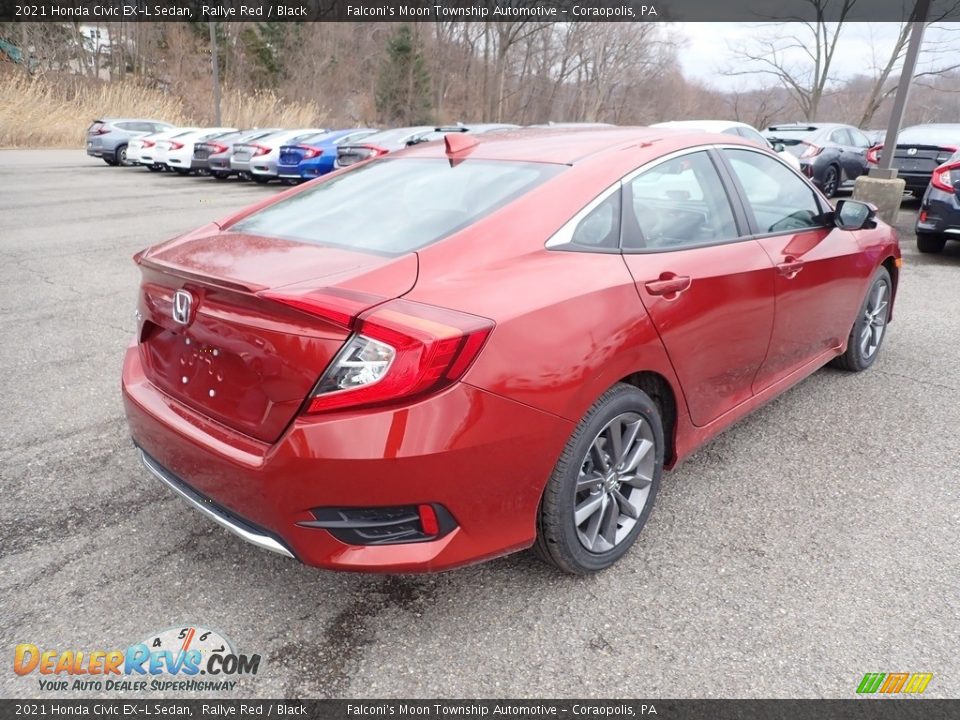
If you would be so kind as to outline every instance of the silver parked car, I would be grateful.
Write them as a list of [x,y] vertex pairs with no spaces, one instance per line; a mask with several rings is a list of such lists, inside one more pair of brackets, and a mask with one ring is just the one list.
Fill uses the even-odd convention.
[[86,151],[89,156],[101,158],[110,166],[127,165],[127,147],[131,140],[153,133],[164,131],[173,128],[172,124],[156,120],[125,118],[105,118],[94,121],[88,129],[86,139]]
[[230,162],[231,170],[241,175],[241,177],[247,176],[259,183],[266,183],[278,176],[277,165],[280,147],[298,136],[321,133],[329,130],[321,128],[303,128],[305,129],[284,130],[273,133],[257,140],[234,144]]

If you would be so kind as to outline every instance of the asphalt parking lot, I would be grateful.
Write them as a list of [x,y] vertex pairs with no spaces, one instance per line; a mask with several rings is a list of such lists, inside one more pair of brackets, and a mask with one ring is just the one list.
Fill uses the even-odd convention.
[[[614,569],[590,578],[561,577],[525,552],[468,569],[430,576],[364,576],[317,571],[245,544],[193,511],[141,468],[126,433],[119,391],[120,359],[134,332],[135,252],[278,191],[271,187],[110,167],[76,150],[0,151],[0,400],[0,648],[0,697],[37,697],[37,674],[18,678],[8,663],[18,642],[62,651],[124,648],[163,628],[192,624],[221,630],[243,652],[263,655],[261,671],[223,697],[852,697],[864,672],[932,672],[926,696],[960,697],[960,350],[960,242],[938,256],[918,256],[910,232],[917,203],[906,203],[900,217],[905,259],[894,319],[876,367],[858,376],[826,368],[727,432],[666,477],[653,515],[636,548]],[[91,697],[108,693],[56,693],[60,696]]]

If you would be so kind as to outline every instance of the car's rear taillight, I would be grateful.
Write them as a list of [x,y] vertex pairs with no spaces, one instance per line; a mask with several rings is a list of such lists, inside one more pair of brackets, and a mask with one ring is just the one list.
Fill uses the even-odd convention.
[[950,193],[954,193],[954,179],[951,175],[951,171],[960,173],[960,163],[953,163],[940,166],[934,170],[931,180],[931,184],[936,188]]
[[147,140],[143,140],[141,145],[141,149],[153,147],[156,143],[153,141]]
[[310,159],[318,157],[323,155],[323,150],[321,149],[308,146],[297,146],[303,151],[303,155],[304,159]]
[[387,403],[439,390],[458,380],[477,357],[494,326],[493,321],[482,317],[401,299],[387,301],[364,294],[326,289],[320,293],[296,296],[265,292],[262,296],[316,316],[322,317],[353,330],[353,334],[326,369],[312,393],[305,412],[309,414],[345,408]]
[[260,156],[270,153],[270,148],[265,146],[256,144],[253,144],[249,146],[254,149],[253,150],[252,156]]
[[178,142],[174,141],[170,141],[168,144],[168,150],[178,150],[184,147],[183,143]]
[[219,154],[225,152],[228,148],[228,146],[216,143],[207,143],[209,154]]
[[109,128],[105,127],[101,127],[94,131],[95,136],[96,135],[104,135],[110,133],[111,131]]
[[822,152],[823,148],[812,144],[807,144],[807,146],[803,153],[799,156],[802,158],[809,158],[814,157],[818,155]]
[[878,165],[880,161],[880,153],[884,145],[877,145],[869,149],[866,154],[866,159],[868,163]]

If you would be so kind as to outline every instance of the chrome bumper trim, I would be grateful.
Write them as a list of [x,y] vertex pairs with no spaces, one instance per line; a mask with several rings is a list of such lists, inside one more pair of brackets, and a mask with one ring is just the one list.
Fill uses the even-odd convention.
[[224,512],[217,506],[188,487],[178,478],[161,466],[141,449],[137,448],[144,466],[155,476],[185,500],[194,508],[215,522],[249,543],[266,550],[295,559],[294,555],[286,547],[270,536],[244,527]]

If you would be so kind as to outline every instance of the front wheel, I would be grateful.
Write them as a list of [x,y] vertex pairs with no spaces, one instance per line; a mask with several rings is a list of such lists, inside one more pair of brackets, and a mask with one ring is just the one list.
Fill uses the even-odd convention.
[[127,145],[122,145],[117,148],[115,155],[119,165],[124,166],[128,165],[127,158]]
[[855,372],[860,372],[872,366],[876,360],[883,340],[890,313],[892,296],[892,280],[886,268],[881,266],[875,273],[850,334],[844,354],[836,358],[833,363],[836,367]]
[[538,513],[537,534],[534,550],[542,559],[568,574],[587,574],[602,570],[612,565],[630,549],[649,517],[659,487],[663,467],[664,441],[660,414],[650,396],[633,386],[621,383],[612,387],[597,400],[578,425],[563,451],[545,490]]

